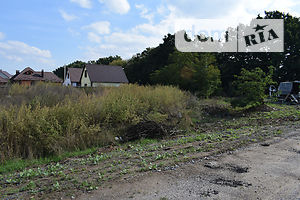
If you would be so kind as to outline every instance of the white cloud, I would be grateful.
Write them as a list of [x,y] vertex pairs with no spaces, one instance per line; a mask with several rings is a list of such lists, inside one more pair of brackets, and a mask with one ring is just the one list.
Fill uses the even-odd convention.
[[0,40],[3,40],[5,38],[5,34],[1,32],[0,33]]
[[21,62],[24,60],[22,58],[14,55],[10,55],[5,52],[0,50],[0,55],[1,55],[5,58],[9,60],[15,61],[17,62]]
[[91,0],[69,0],[72,2],[77,4],[83,8],[92,8],[92,5]]
[[62,10],[59,10],[60,13],[62,17],[65,21],[72,21],[78,18],[77,16],[69,14]]
[[87,26],[84,26],[83,29],[89,29],[97,33],[98,34],[102,35],[103,34],[109,34],[110,32],[110,22],[106,21],[98,21],[100,22],[95,22]]
[[81,35],[80,32],[77,31],[71,28],[68,28],[67,31],[74,37],[80,36]]
[[[199,19],[206,19],[207,13],[208,11],[203,8],[202,4],[198,4],[192,3],[194,0],[188,0],[183,3],[181,0],[174,0],[170,1],[166,0],[167,4],[158,6],[155,14],[161,15],[163,13],[163,17],[160,22],[154,24],[151,22],[137,25],[132,29],[135,33],[140,34],[161,37],[169,33],[174,33],[183,29],[189,30],[193,24],[206,30],[225,29],[229,27],[234,27],[240,23],[250,23],[251,19],[256,18],[259,13],[263,15],[265,10],[270,10],[268,11],[277,10],[286,12],[299,16],[293,9],[296,5],[300,5],[300,2],[295,0],[288,0],[284,1],[278,0],[244,0],[238,1],[232,0],[228,0],[228,4],[226,4],[226,9],[221,6],[215,6],[218,0],[211,0],[211,3],[215,9],[213,19],[222,19],[222,24],[217,25],[209,23],[198,25]],[[148,10],[142,5],[136,5],[137,8],[142,10],[142,14],[148,13]],[[184,6],[188,4],[190,6]]]
[[155,13],[149,13],[149,12],[148,8],[144,7],[146,6],[142,4],[136,4],[135,7],[141,11],[140,15],[141,17],[146,19],[151,23],[153,22],[154,14]]
[[115,45],[119,45],[119,44],[127,46],[128,45],[132,46],[133,47],[139,47],[140,45],[147,46],[152,46],[152,44],[157,44],[161,39],[162,38],[158,39],[155,37],[151,37],[145,36],[141,34],[135,34],[131,32],[128,33],[116,32],[108,36],[105,36],[104,39],[106,43],[114,44]]
[[128,13],[130,9],[130,5],[127,0],[99,0],[100,3],[104,3],[109,10],[114,13],[121,14],[121,15],[124,14]]
[[89,31],[88,36],[89,41],[97,43],[101,43],[101,37],[96,34],[92,32],[90,32]]
[[157,12],[157,14],[164,16],[168,11],[168,10],[165,5],[159,5],[156,10]]
[[83,47],[86,51],[84,60],[94,60],[100,57],[104,57],[114,55],[119,55],[126,59],[130,58],[134,55],[143,51],[148,47],[154,47],[162,41],[162,38],[153,36],[148,37],[141,34],[137,34],[130,32],[123,33],[121,32],[115,32],[110,35],[106,36],[102,38],[101,44],[91,46]]
[[243,5],[244,5],[243,7],[249,11],[255,12],[263,10],[269,10],[269,11],[273,10],[277,10],[287,12],[291,12],[289,11],[293,10],[293,7],[300,3],[299,1],[293,0],[287,0],[283,1],[279,0],[241,0],[241,3],[238,4]]
[[29,46],[28,44],[22,42],[16,41],[9,41],[5,42],[0,42],[0,54],[7,59],[19,62],[30,59],[44,63],[49,62],[52,56],[50,51],[48,50],[42,50],[38,48],[33,46]]
[[[223,1],[217,0],[203,0],[203,3],[197,4],[193,3],[195,0],[188,0],[184,1],[180,0],[165,0],[167,5],[173,7],[172,13],[175,14],[176,18],[183,18],[208,19],[212,18],[217,19],[225,19],[229,21],[231,20],[244,22],[245,21],[249,21],[253,18],[257,17],[259,13],[263,15],[265,11],[271,11],[278,10],[287,13],[287,12],[298,15],[294,10],[296,5],[300,5],[300,0],[284,0],[286,1],[278,0],[227,0],[225,4],[218,4]],[[160,6],[158,10],[163,10],[164,6]]]
[[145,48],[150,47],[154,47],[162,41],[162,37],[150,36],[146,36],[130,31],[125,33],[121,32],[115,32],[109,35],[102,38],[101,44],[85,47],[86,53],[86,60],[94,60],[100,57],[104,57],[112,55],[119,55],[126,59],[131,57],[137,53],[142,52]]
[[[256,17],[260,12],[263,16],[265,10],[277,10],[291,13],[292,14],[296,13],[294,9],[295,5],[299,5],[300,2],[295,0],[288,0],[284,1],[278,0],[243,0],[239,1],[233,0],[228,0],[228,3],[224,6],[216,6],[216,2],[220,2],[220,0],[203,0],[214,8],[212,13],[212,9],[208,9],[201,4],[195,4],[193,0],[187,0],[187,2],[180,0],[163,0],[164,4],[159,5],[151,17],[148,18],[148,23],[139,24],[126,30],[119,30],[112,33],[101,38],[101,44],[85,47],[87,59],[96,59],[100,57],[112,55],[119,55],[125,58],[129,58],[135,54],[141,52],[148,47],[154,47],[161,43],[163,36],[169,33],[173,34],[177,31],[176,26],[178,24],[183,27],[190,27],[190,24],[196,22],[200,19],[210,18],[228,20],[228,26],[237,22],[246,23],[250,23],[251,19]],[[134,6],[141,11],[140,16],[145,18],[145,15],[149,14],[149,10],[143,5],[138,4]],[[159,22],[155,23],[149,19],[153,19],[156,15],[162,17]],[[203,29],[208,28],[213,30],[212,25],[208,24],[202,27]],[[187,3],[191,3],[190,7],[184,7]],[[221,26],[227,28],[227,24]]]

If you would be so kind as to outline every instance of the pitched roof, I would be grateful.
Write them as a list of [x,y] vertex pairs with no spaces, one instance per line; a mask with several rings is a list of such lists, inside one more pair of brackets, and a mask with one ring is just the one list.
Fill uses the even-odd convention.
[[[44,78],[41,80],[46,81],[48,81],[57,83],[61,83],[62,81],[61,79],[52,72],[44,72]],[[40,77],[42,76],[42,72],[35,72],[35,74],[40,75]]]
[[8,81],[8,79],[5,79],[0,76],[0,83],[7,83]]
[[0,75],[3,79],[4,77],[1,76],[1,74],[5,75],[9,80],[12,76],[12,75],[5,71],[1,70],[0,71]]
[[79,83],[80,81],[81,76],[83,69],[81,68],[68,68],[68,71],[70,75],[70,78],[71,82]]
[[91,64],[87,64],[86,66],[90,80],[92,81],[90,82],[105,83],[128,83],[128,80],[124,71],[122,67],[120,66],[113,66],[101,65]]
[[44,72],[44,76],[42,76],[42,72],[37,72],[32,69],[28,67],[18,74],[14,75],[11,79],[11,80],[16,81],[46,81],[59,83],[63,81],[54,74],[55,73],[49,72]]

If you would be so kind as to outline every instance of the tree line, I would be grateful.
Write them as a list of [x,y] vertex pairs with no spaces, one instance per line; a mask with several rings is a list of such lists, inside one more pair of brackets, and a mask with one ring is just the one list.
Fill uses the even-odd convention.
[[[270,66],[272,66],[272,79],[276,82],[300,80],[300,22],[298,18],[287,13],[276,11],[265,12],[264,16],[258,15],[257,19],[284,19],[284,45],[285,51],[282,53],[183,53],[176,50],[175,45],[175,35],[169,34],[163,38],[163,43],[154,48],[147,48],[142,53],[138,53],[128,60],[124,60],[119,56],[112,56],[88,62],[91,63],[109,65],[119,65],[123,67],[130,82],[142,85],[175,85],[184,90],[187,90],[199,96],[208,97],[214,95],[221,95],[232,96],[236,95],[236,80],[242,80],[242,78],[238,79],[237,76],[250,72],[265,73],[265,76],[269,76]],[[77,61],[66,66],[67,67],[83,67],[85,62]],[[53,72],[62,78],[63,75],[63,67],[61,67]]]

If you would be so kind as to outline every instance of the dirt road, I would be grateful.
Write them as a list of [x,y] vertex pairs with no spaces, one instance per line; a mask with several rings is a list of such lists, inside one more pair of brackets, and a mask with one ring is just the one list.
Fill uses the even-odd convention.
[[255,144],[243,149],[238,150],[231,153],[224,154],[189,163],[183,164],[175,169],[161,172],[154,172],[129,180],[122,180],[118,182],[114,182],[90,194],[83,195],[80,199],[88,199],[92,200],[105,199],[109,200],[114,199],[159,200],[184,199],[182,200],[207,199],[292,199],[300,199],[300,128],[291,132],[282,137],[275,138],[262,144]]

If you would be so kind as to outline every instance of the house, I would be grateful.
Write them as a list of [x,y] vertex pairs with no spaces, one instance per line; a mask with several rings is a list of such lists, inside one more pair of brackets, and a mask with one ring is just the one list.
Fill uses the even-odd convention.
[[123,69],[121,66],[111,66],[103,65],[91,64],[87,64],[83,69],[80,80],[81,86],[82,87],[88,87],[109,86],[118,87],[122,84],[128,84],[128,81],[129,82]]
[[63,85],[68,86],[80,87],[81,85],[80,81],[83,69],[81,68],[68,68],[67,71]]
[[8,72],[1,70],[0,71],[0,86],[4,86],[8,83],[10,78],[11,78],[11,76]]
[[5,79],[9,79],[13,76],[12,75],[5,71],[1,70],[0,71],[0,77]]
[[3,86],[4,86],[8,83],[9,79],[2,78],[0,75],[0,87]]
[[58,83],[62,83],[62,80],[55,75],[54,73],[50,72],[44,72],[44,70],[43,70],[39,72],[27,67],[22,71],[20,72],[17,70],[15,75],[10,78],[11,82],[16,83],[18,83],[22,85],[31,85],[37,82],[47,82]]

